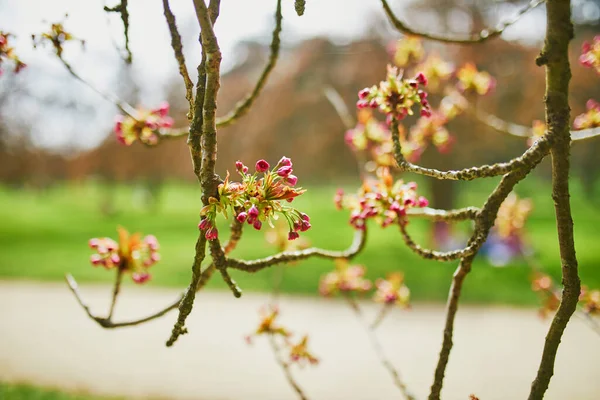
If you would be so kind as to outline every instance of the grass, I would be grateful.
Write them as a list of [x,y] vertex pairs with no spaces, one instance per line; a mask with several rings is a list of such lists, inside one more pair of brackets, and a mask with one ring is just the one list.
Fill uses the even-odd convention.
[[117,400],[117,398],[110,397],[112,398],[94,396],[86,393],[71,393],[59,390],[34,386],[27,384],[12,384],[0,382],[0,399],[5,400],[110,400]]
[[[71,272],[79,282],[111,282],[113,273],[89,266],[90,251],[86,243],[90,237],[116,236],[115,226],[121,225],[132,231],[156,234],[161,244],[162,261],[153,268],[153,282],[148,284],[184,288],[188,283],[195,241],[198,234],[197,227],[200,193],[195,185],[171,183],[165,186],[156,209],[140,207],[141,193],[135,185],[111,187],[88,182],[57,186],[43,192],[0,187],[0,278],[58,281],[63,279],[64,273]],[[384,230],[372,227],[366,250],[355,261],[367,265],[369,278],[382,277],[387,271],[404,270],[414,301],[445,301],[455,263],[439,263],[420,259],[403,245],[399,233],[391,228]],[[483,257],[479,257],[464,287],[464,301],[472,303],[535,304],[538,298],[530,291],[529,270],[520,262],[505,268],[492,268]],[[347,223],[347,213],[335,210],[332,200],[335,186],[319,187],[308,186],[309,191],[295,202],[296,206],[310,215],[313,228],[306,234],[316,246],[341,250],[351,242],[353,233]],[[535,208],[527,227],[542,264],[554,277],[560,276],[560,263],[549,183],[531,179],[517,188],[517,194],[533,198]],[[597,249],[597,228],[600,223],[600,213],[593,204],[584,199],[579,187],[574,183],[572,196],[577,251],[583,283],[593,287],[600,287],[600,253]],[[282,290],[289,293],[316,294],[320,275],[334,267],[329,260],[312,259],[286,268]],[[242,241],[232,256],[248,259],[269,255],[276,251],[264,242],[264,233],[246,229]],[[475,183],[459,183],[462,195],[459,206],[481,204],[498,180],[487,180]],[[274,268],[254,274],[233,272],[234,277],[245,291],[264,291],[270,289],[274,278]],[[415,220],[409,227],[420,243],[427,243],[428,222]],[[117,213],[106,217],[99,210],[108,193],[112,194]],[[216,277],[208,287],[224,289],[223,281]],[[221,232],[226,232],[224,223]]]

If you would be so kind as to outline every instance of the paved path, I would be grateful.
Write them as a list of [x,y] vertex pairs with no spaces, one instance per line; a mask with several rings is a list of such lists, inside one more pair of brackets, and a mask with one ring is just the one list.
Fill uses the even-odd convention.
[[[265,340],[256,340],[253,346],[246,345],[242,337],[257,324],[257,309],[268,300],[264,295],[246,294],[239,300],[224,292],[202,292],[188,323],[190,334],[182,337],[172,349],[163,346],[175,317],[174,313],[140,327],[108,331],[100,328],[86,317],[64,285],[0,281],[0,379],[11,381],[29,381],[36,384],[134,398],[157,398],[216,400],[277,400],[296,399],[275,363]],[[485,400],[525,399],[539,359],[548,322],[540,321],[533,309],[462,307],[457,318],[455,337],[455,351],[451,355],[443,398],[466,400],[471,392]],[[314,352],[323,360],[317,368],[307,367],[295,372],[311,400],[372,400],[400,398],[390,378],[378,362],[350,309],[341,302],[309,298],[285,297],[281,300],[282,322],[299,333],[310,332]],[[378,331],[388,355],[400,369],[408,385],[419,398],[426,398],[441,339],[444,309],[440,306],[416,305],[412,312],[392,312]],[[555,374],[546,399],[600,400],[600,339],[579,320],[574,320],[566,332],[557,360]],[[175,290],[127,287],[117,309],[116,318],[123,318],[149,312],[175,299]],[[105,310],[111,290],[105,286],[82,286],[82,292],[94,310]],[[375,308],[368,307],[366,312],[375,313]]]

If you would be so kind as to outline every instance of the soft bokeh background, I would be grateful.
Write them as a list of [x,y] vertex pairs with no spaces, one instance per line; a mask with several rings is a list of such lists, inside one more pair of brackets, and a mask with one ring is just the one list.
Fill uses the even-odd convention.
[[[119,146],[111,132],[116,108],[72,78],[46,48],[32,49],[30,35],[44,31],[49,23],[66,19],[65,29],[87,42],[84,50],[77,44],[66,45],[66,57],[80,74],[106,92],[112,92],[135,105],[153,107],[167,99],[178,127],[186,126],[186,101],[159,2],[130,0],[132,66],[122,63],[122,26],[119,17],[102,12],[103,1],[0,1],[0,29],[15,34],[16,52],[29,67],[16,76],[5,65],[0,86],[0,277],[16,284],[18,280],[60,281],[68,271],[81,282],[111,282],[113,274],[89,266],[87,240],[95,236],[115,236],[117,224],[159,237],[163,261],[154,268],[151,286],[186,287],[196,238],[200,193],[192,172],[186,140],[165,142],[156,148]],[[389,25],[378,1],[336,0],[308,1],[306,15],[297,18],[291,0],[284,2],[283,44],[280,60],[259,100],[248,114],[236,124],[220,131],[218,169],[224,174],[238,158],[251,165],[259,157],[274,162],[284,155],[292,158],[301,185],[309,190],[296,204],[311,215],[313,228],[306,234],[315,246],[337,249],[345,248],[353,237],[345,212],[336,212],[331,198],[338,187],[351,191],[360,185],[355,159],[343,141],[344,125],[322,92],[325,86],[336,88],[352,111],[357,91],[382,79],[391,57],[385,47],[400,36]],[[534,119],[543,119],[544,72],[534,64],[546,30],[543,5],[506,30],[501,39],[470,47],[425,44],[458,65],[471,60],[497,78],[496,93],[480,99],[477,106],[504,119],[529,126]],[[224,55],[218,114],[223,115],[251,89],[267,58],[275,1],[224,0],[216,29]],[[598,189],[600,140],[591,140],[573,146],[572,196],[576,239],[582,279],[589,287],[600,287],[600,254],[597,250],[600,196]],[[405,249],[397,233],[374,229],[365,252],[356,260],[367,266],[370,279],[398,269],[404,271],[415,302],[444,302],[453,269],[451,265],[422,260]],[[398,14],[416,28],[439,33],[470,33],[492,25],[515,13],[526,1],[391,1]],[[432,148],[424,154],[422,165],[445,169],[506,160],[525,151],[525,139],[505,136],[464,115],[448,126],[457,139],[453,152],[442,155]],[[535,306],[539,300],[530,289],[530,269],[519,259],[500,269],[481,256],[465,288],[464,302]],[[560,265],[549,185],[549,165],[545,163],[515,191],[522,197],[531,197],[535,208],[526,228],[540,265],[551,275],[559,277]],[[600,99],[596,73],[577,64],[581,43],[599,32],[600,0],[574,0],[573,11],[577,34],[570,51],[573,68],[571,107],[574,116],[583,112],[587,98]],[[446,182],[415,178],[434,207],[447,208],[481,204],[498,179],[470,183]],[[333,266],[329,261],[311,260],[286,268],[281,286],[282,292],[316,295],[319,277]],[[190,73],[199,61],[198,29],[191,0],[171,0],[172,8],[177,16]],[[264,242],[264,232],[247,231],[235,255],[244,258],[267,256],[276,250]],[[275,268],[254,275],[234,274],[245,291],[270,291],[278,276]],[[420,242],[432,243],[431,225],[417,221],[411,226]],[[218,278],[208,285],[215,289],[226,289]],[[459,239],[469,226],[461,226],[454,232]]]

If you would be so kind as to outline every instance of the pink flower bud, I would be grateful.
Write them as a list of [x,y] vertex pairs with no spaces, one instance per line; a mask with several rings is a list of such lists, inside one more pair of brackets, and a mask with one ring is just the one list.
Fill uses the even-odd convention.
[[170,117],[166,116],[168,117],[165,117],[159,121],[159,126],[163,128],[170,128],[174,126],[174,119]]
[[287,166],[291,167],[292,166],[292,162],[290,158],[283,156],[277,164],[283,167]]
[[421,207],[427,207],[429,205],[429,201],[425,198],[426,197],[420,196],[417,201],[418,206]]
[[374,109],[378,107],[378,102],[374,99],[372,100],[368,103],[369,108],[373,108]]
[[260,230],[262,227],[262,222],[258,219],[254,221],[253,226],[256,230]]
[[304,213],[299,214],[301,215],[302,220],[306,221],[307,222],[311,221],[310,220],[310,217],[306,214]]
[[426,117],[427,118],[431,116],[431,110],[427,108],[422,108],[420,114],[422,117]]
[[112,255],[111,253],[110,260],[114,265],[119,264],[121,260],[118,254],[113,253]]
[[358,95],[359,99],[364,99],[369,96],[370,92],[370,90],[369,88],[365,88],[360,91],[359,91]]
[[418,94],[419,98],[422,100],[427,98],[428,94],[426,92],[419,90],[417,94]]
[[100,240],[97,238],[93,238],[88,241],[88,243],[89,247],[93,249],[98,247]]
[[249,215],[245,212],[241,212],[236,216],[236,220],[241,223],[244,223],[246,220],[248,216]]
[[144,239],[145,242],[151,250],[156,250],[159,248],[159,244],[156,237],[153,235],[147,235]]
[[248,216],[253,219],[257,218],[259,214],[259,212],[258,208],[254,205],[252,205],[250,209],[248,211]]
[[301,226],[300,231],[304,232],[310,229],[311,228],[311,224],[309,222],[305,221],[304,220],[301,224]]
[[217,239],[218,235],[218,231],[216,227],[215,226],[211,226],[206,232],[205,234],[205,238],[208,240],[213,240]]
[[300,237],[298,233],[294,231],[290,231],[288,234],[288,240],[294,240]]
[[286,177],[286,181],[289,185],[294,186],[297,184],[298,178],[294,175],[291,174]]
[[263,173],[269,170],[270,166],[266,160],[262,159],[258,161],[257,162],[255,167],[257,172],[263,172]]
[[159,126],[157,122],[156,121],[148,120],[147,120],[145,124],[150,130],[155,130],[159,128]]
[[199,229],[201,230],[205,230],[211,226],[211,225],[210,221],[206,218],[202,218],[198,226]]
[[90,262],[95,266],[99,265],[104,264],[103,258],[98,254],[92,254],[90,257]]
[[148,273],[142,272],[144,273],[137,273],[137,272],[132,274],[132,278],[135,283],[141,284],[146,282],[149,280],[150,280],[151,275]]
[[278,175],[285,178],[286,177],[290,175],[293,170],[291,166],[283,166],[277,170],[277,175]]
[[159,108],[152,110],[152,113],[164,118],[165,117],[168,115],[169,109],[169,103],[165,101],[166,102],[162,102],[159,106]]
[[242,162],[238,160],[238,161],[235,162],[236,170],[238,171],[242,171],[242,170],[244,166]]
[[155,252],[150,255],[150,259],[155,263],[159,261],[160,261],[161,258],[160,253]]
[[369,106],[369,102],[365,100],[359,100],[358,102],[357,100],[356,107],[359,109],[367,108]]
[[409,198],[408,198],[404,200],[404,205],[407,206],[411,206],[415,204],[414,200]]
[[427,86],[428,81],[424,74],[421,72],[419,72],[415,78],[416,81],[420,84],[424,86]]
[[114,131],[117,135],[119,138],[119,135],[122,135],[122,127],[123,117],[120,115],[118,115],[115,119]]

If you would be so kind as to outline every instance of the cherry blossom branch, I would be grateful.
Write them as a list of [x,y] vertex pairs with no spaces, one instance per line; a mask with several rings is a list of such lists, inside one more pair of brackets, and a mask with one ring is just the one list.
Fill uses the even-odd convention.
[[257,82],[253,90],[242,100],[235,105],[234,109],[224,116],[217,119],[217,127],[225,127],[234,123],[248,112],[256,99],[257,99],[266,83],[271,72],[274,68],[278,59],[280,47],[280,35],[282,28],[282,21],[281,0],[277,0],[277,3],[275,15],[275,27],[272,34],[272,40],[270,46],[270,53],[268,61]]
[[[112,322],[112,310],[109,314],[109,318],[104,318],[93,315],[87,305],[83,300],[78,288],[77,281],[68,273],[65,278],[71,290],[75,296],[78,302],[86,312],[89,317],[105,328],[118,328],[138,325],[158,318],[179,307],[186,293],[182,293],[175,301],[164,308],[148,316],[134,320],[119,322]],[[231,230],[230,237],[224,248],[225,254],[228,254],[235,249],[242,235],[242,225],[234,221],[231,226]],[[200,291],[208,282],[216,270],[214,263],[211,263],[201,274],[200,278],[196,287],[196,292]],[[113,292],[113,302],[111,308],[112,309],[119,291],[116,283]]]
[[127,56],[125,60],[128,64],[132,64],[132,53],[129,47],[129,13],[127,8],[128,4],[128,0],[120,0],[120,4],[116,6],[112,7],[105,6],[103,10],[109,13],[114,12],[119,13],[123,22],[125,43],[125,49],[127,53]]
[[542,400],[554,373],[554,363],[564,330],[576,309],[580,292],[580,280],[578,272],[578,264],[575,251],[569,187],[570,153],[570,130],[569,83],[571,75],[568,50],[570,41],[574,36],[571,18],[570,0],[547,0],[547,27],[544,47],[536,62],[539,66],[546,65],[546,91],[545,96],[547,129],[556,136],[556,142],[552,149],[552,196],[554,201],[562,269],[563,292],[559,306],[548,331],[537,375],[532,384],[528,400]]
[[282,369],[287,380],[290,385],[298,395],[301,400],[308,400],[308,398],[304,392],[296,381],[291,372],[290,363],[285,361],[281,356],[281,350],[273,334],[268,334],[269,342],[271,347],[277,363]]
[[404,398],[408,400],[415,400],[415,397],[411,394],[406,385],[403,381],[399,373],[390,360],[386,357],[385,352],[375,332],[373,327],[366,322],[364,315],[358,303],[350,295],[346,294],[345,297],[349,306],[354,312],[357,318],[365,330],[369,338],[370,343],[380,362],[389,373]]
[[194,108],[193,87],[194,86],[190,78],[185,62],[185,58],[183,52],[183,47],[181,39],[176,23],[176,19],[170,8],[169,0],[163,0],[164,15],[168,25],[171,37],[171,46],[174,52],[175,57],[178,63],[180,75],[182,76],[186,91],[186,95],[185,96],[189,104],[190,110],[188,115],[188,119],[192,118]]
[[537,160],[541,154],[547,154],[551,146],[552,135],[545,135],[537,141],[520,156],[515,158],[508,162],[494,164],[468,168],[454,171],[441,171],[436,169],[424,168],[406,161],[403,155],[399,135],[398,121],[392,118],[391,128],[392,138],[394,145],[394,157],[401,171],[407,171],[438,179],[457,180],[463,180],[467,181],[479,178],[492,177],[503,175],[515,170],[526,168]]
[[[202,61],[198,67],[199,77],[193,117],[188,138],[188,144],[192,158],[194,171],[200,183],[202,191],[202,202],[206,206],[210,197],[217,197],[217,187],[220,180],[215,172],[215,167],[217,152],[216,123],[216,99],[220,84],[220,70],[221,54],[216,36],[212,26],[219,14],[220,0],[210,0],[210,12],[203,0],[194,0],[195,11],[201,30],[201,42],[203,53]],[[179,307],[179,316],[166,343],[167,347],[172,346],[181,334],[187,333],[185,326],[185,320],[192,310],[196,292],[195,288],[200,278],[200,270],[201,264],[205,257],[207,240],[202,230],[197,241],[190,284]],[[218,270],[220,259],[214,259],[215,266]]]
[[311,248],[303,250],[283,252],[266,258],[249,261],[227,258],[225,262],[227,268],[242,270],[248,272],[256,272],[268,267],[283,263],[308,259],[308,258],[315,257],[330,259],[335,259],[342,258],[351,259],[361,252],[366,242],[366,230],[357,230],[352,244],[348,249],[340,251],[334,251],[316,248]]
[[460,37],[459,36],[453,37],[422,32],[414,30],[396,17],[386,0],[381,0],[383,8],[391,24],[400,32],[409,35],[418,36],[422,38],[446,43],[457,44],[470,44],[481,43],[493,38],[500,36],[506,28],[515,23],[525,14],[536,7],[545,2],[545,0],[531,0],[528,5],[519,10],[514,16],[503,21],[494,28],[490,30],[484,29],[478,33]]

